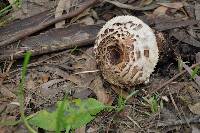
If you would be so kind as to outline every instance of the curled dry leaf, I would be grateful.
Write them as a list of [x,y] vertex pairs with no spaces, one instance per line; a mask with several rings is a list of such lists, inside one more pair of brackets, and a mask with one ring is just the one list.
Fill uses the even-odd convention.
[[94,20],[91,18],[93,17],[87,16],[79,20],[79,24],[80,23],[87,25],[93,25],[94,24]]
[[179,9],[183,7],[184,6],[182,2],[176,2],[172,3],[157,3],[160,5],[170,8]]
[[85,133],[86,127],[87,126],[82,126],[84,127],[81,127],[75,130],[75,133]]
[[40,91],[42,95],[46,97],[56,94],[58,90],[54,89],[53,89],[50,87],[56,84],[58,84],[65,81],[64,79],[54,79],[52,80],[51,80],[41,85],[41,91]]
[[1,86],[0,91],[1,95],[5,96],[3,97],[12,98],[16,98],[16,95],[9,90],[9,89],[4,86]]
[[98,101],[102,102],[103,103],[108,105],[112,105],[113,101],[113,98],[108,94],[107,93],[104,88],[103,85],[102,81],[100,77],[97,77],[90,85],[90,87],[94,92],[97,97]]
[[164,6],[159,6],[161,7],[156,8],[153,13],[154,14],[152,15],[159,16],[165,15],[168,9],[168,8]]
[[200,20],[200,5],[197,1],[197,3],[195,3],[195,14],[196,20]]
[[200,102],[197,103],[193,105],[188,105],[189,108],[191,112],[195,114],[200,115]]
[[[56,6],[55,17],[57,17],[61,16],[65,9],[66,9],[67,13],[69,12],[69,11],[71,0],[60,0],[58,3],[57,8]],[[57,28],[62,28],[64,26],[65,22],[66,21],[62,21],[55,24],[56,29]]]
[[191,45],[195,47],[199,47],[198,48],[200,47],[200,42],[196,39],[188,34],[187,33],[186,31],[182,30],[174,30],[171,34],[178,40],[182,42],[184,42]]
[[200,62],[200,53],[199,51],[196,55],[196,62]]

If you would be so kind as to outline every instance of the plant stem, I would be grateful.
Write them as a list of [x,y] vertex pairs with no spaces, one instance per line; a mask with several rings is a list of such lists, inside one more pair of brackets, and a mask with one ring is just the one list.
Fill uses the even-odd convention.
[[27,69],[28,64],[30,59],[31,53],[32,52],[27,52],[25,55],[24,61],[23,63],[23,67],[22,71],[21,80],[19,87],[19,96],[18,94],[19,98],[20,108],[20,112],[22,120],[27,128],[31,133],[37,133],[28,123],[25,117],[24,110],[24,86],[25,80]]

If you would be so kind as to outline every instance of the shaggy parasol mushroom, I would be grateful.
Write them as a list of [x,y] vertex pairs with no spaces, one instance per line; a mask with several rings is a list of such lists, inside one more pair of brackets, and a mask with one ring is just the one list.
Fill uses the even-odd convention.
[[119,16],[112,19],[105,24],[98,34],[94,48],[95,55],[97,64],[102,72],[103,77],[110,83],[122,87],[129,87],[133,86],[137,84],[145,83],[149,81],[149,78],[155,67],[158,61],[159,56],[158,45],[157,47],[156,37],[152,29],[146,24],[142,21],[136,17],[132,16]]

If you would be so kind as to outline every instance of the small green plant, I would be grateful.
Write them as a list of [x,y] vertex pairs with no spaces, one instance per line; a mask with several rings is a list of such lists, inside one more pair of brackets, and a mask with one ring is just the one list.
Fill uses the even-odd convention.
[[120,95],[117,102],[117,106],[115,107],[117,112],[119,112],[123,110],[128,100],[133,96],[137,95],[139,91],[140,90],[135,90],[137,91],[134,91],[129,95],[125,98],[127,99],[124,98]]
[[19,85],[19,92],[18,94],[20,106],[20,110],[21,118],[28,130],[32,133],[36,133],[36,132],[29,124],[26,118],[25,119],[24,110],[24,87],[26,75],[27,69],[28,64],[31,56],[31,52],[27,52],[26,54],[25,52],[25,56],[23,64],[21,77],[21,81]]
[[195,77],[196,74],[197,76],[200,72],[200,67],[198,66],[197,65],[194,69],[193,71],[192,69],[191,79],[194,79]]
[[36,131],[30,126],[38,127],[42,128],[48,131],[54,131],[58,133],[65,130],[66,133],[67,133],[71,130],[73,130],[87,124],[89,122],[94,119],[99,112],[105,109],[118,111],[118,112],[125,108],[125,103],[126,105],[128,99],[129,99],[140,91],[137,90],[133,92],[125,99],[120,96],[118,100],[118,102],[117,106],[107,106],[93,98],[83,99],[85,100],[78,99],[70,100],[70,101],[65,98],[61,101],[57,102],[55,111],[50,112],[46,110],[45,109],[37,112],[29,116],[25,117],[24,110],[24,87],[26,76],[27,71],[27,67],[29,63],[31,55],[32,54],[28,51],[25,55],[25,56],[22,69],[21,80],[19,86],[19,92],[18,94],[20,106],[20,112],[21,116],[20,120],[16,121],[1,121],[0,124],[3,125],[15,125],[20,123],[23,122],[27,128],[31,133],[36,133]]
[[23,0],[13,0],[12,4],[11,2],[10,5],[7,6],[1,10],[0,11],[0,17],[4,16],[5,14],[12,10],[12,6],[14,5],[18,7],[19,9],[21,7],[22,1]]
[[74,48],[70,50],[70,54],[72,54],[77,51],[79,51],[79,49],[76,45]]
[[[149,98],[150,99],[142,98],[149,104],[143,103],[143,105],[148,106],[149,106],[152,113],[155,113],[159,111],[159,109],[162,109],[163,107],[163,100],[158,98],[160,97],[157,95],[155,95]],[[149,115],[151,114],[147,113],[145,113]]]
[[27,52],[25,56],[22,69],[21,80],[19,86],[19,92],[18,94],[20,106],[20,112],[21,116],[20,120],[16,121],[2,121],[1,120],[0,125],[15,125],[20,123],[23,122],[27,128],[31,133],[36,133],[36,132],[30,125],[48,130],[49,131],[56,131],[56,133],[58,133],[65,130],[66,132],[67,133],[71,129],[75,129],[80,127],[86,124],[96,117],[94,116],[101,111],[106,108],[113,108],[109,106],[106,106],[95,99],[91,98],[83,100],[77,99],[75,99],[71,101],[69,101],[65,99],[62,101],[57,102],[57,107],[55,111],[51,112],[44,110],[39,111],[27,117],[25,117],[24,110],[24,86],[26,77],[27,67],[30,59],[31,53]]
[[178,70],[181,72],[183,68],[183,62],[181,58],[179,56],[177,60],[178,60]]
[[153,113],[158,112],[159,107],[158,100],[156,96],[152,96],[154,97],[151,97],[149,101],[150,101],[150,106],[151,110]]
[[96,117],[94,116],[101,111],[106,108],[106,106],[98,101],[92,98],[91,98],[83,100],[77,99],[70,101],[66,100],[57,102],[57,106],[56,111],[51,112],[45,111],[47,110],[42,110],[38,112],[31,118],[28,121],[31,125],[42,128],[48,131],[56,131],[57,133],[64,130],[68,133],[71,128],[72,130],[80,127],[86,124]]

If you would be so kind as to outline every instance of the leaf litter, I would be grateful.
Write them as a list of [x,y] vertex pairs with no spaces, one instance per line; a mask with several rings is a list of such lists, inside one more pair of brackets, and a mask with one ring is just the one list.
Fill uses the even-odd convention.
[[[111,112],[104,112],[95,116],[92,122],[86,125],[81,131],[110,132],[140,132],[144,131],[161,132],[175,131],[180,132],[189,127],[188,131],[199,131],[199,126],[192,123],[199,124],[199,104],[200,94],[198,85],[199,81],[191,78],[191,71],[195,69],[187,68],[191,65],[199,61],[198,52],[200,51],[199,46],[199,3],[193,1],[181,2],[177,0],[173,1],[169,0],[160,0],[156,1],[148,0],[108,0],[100,4],[65,22],[67,26],[73,23],[80,23],[88,25],[100,22],[104,23],[116,15],[126,15],[131,14],[141,18],[155,29],[161,31],[166,35],[167,43],[166,45],[173,50],[173,55],[167,55],[168,59],[163,61],[157,67],[151,79],[150,83],[146,85],[137,86],[132,90],[139,90],[139,93],[127,102],[127,106],[121,113]],[[119,91],[115,90],[115,87],[111,86],[101,77],[101,73],[96,65],[93,53],[92,47],[86,47],[84,48],[76,48],[54,56],[54,53],[48,54],[33,58],[33,62],[45,61],[29,68],[26,85],[26,116],[30,115],[40,110],[53,107],[55,109],[55,104],[66,96],[70,99],[78,98],[85,99],[92,97],[105,104],[110,105],[116,105],[118,98],[123,94]],[[15,120],[19,119],[19,108],[17,99],[14,97],[17,95],[16,90],[19,83],[20,72],[18,71],[13,74],[3,77],[0,94],[1,112],[1,118]],[[58,1],[44,5],[45,1],[29,1],[30,10],[24,4],[21,9],[22,14],[15,17],[22,19],[35,14],[51,7],[57,5]],[[182,57],[183,61],[190,61],[185,67],[190,74],[185,74],[171,82],[156,93],[150,93],[178,73],[177,60],[178,55]],[[152,97],[158,97],[156,106],[144,101],[145,98],[152,99]],[[15,128],[0,127],[5,132],[12,132]],[[21,62],[17,62],[10,68],[13,70],[17,69]],[[56,7],[66,12],[70,11],[63,7]],[[127,97],[131,92],[124,91],[124,96]],[[158,112],[151,112],[152,105]],[[48,19],[55,15],[51,12]],[[26,131],[22,126],[18,126],[21,130]],[[77,1],[73,1],[75,5],[79,5]],[[77,7],[71,8],[72,13]],[[162,101],[164,107],[160,108]],[[76,38],[77,39],[81,38],[82,34]],[[174,107],[174,103],[177,106],[178,110]],[[171,98],[173,98],[173,103]]]

